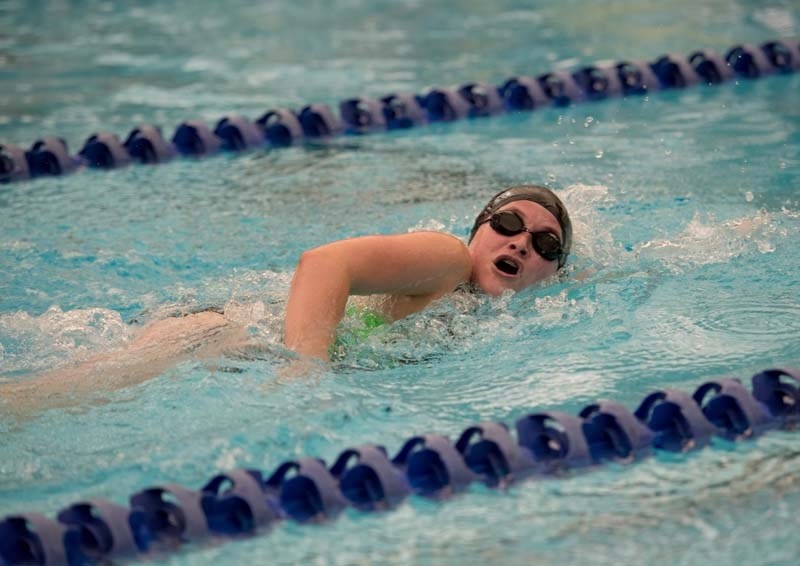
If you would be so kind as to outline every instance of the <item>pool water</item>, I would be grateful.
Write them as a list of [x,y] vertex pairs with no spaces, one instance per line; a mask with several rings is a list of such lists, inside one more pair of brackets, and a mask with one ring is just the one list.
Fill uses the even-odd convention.
[[[123,504],[129,494],[153,484],[175,482],[197,489],[218,470],[251,466],[269,472],[286,459],[307,455],[333,460],[346,447],[380,442],[393,454],[410,435],[435,431],[455,437],[468,425],[485,419],[510,422],[534,410],[557,409],[574,413],[597,399],[615,399],[633,409],[647,393],[666,386],[691,391],[704,380],[800,363],[800,102],[800,75],[738,82],[361,137],[341,137],[327,144],[192,160],[0,185],[0,383],[14,382],[124,346],[142,325],[171,313],[215,304],[243,323],[264,347],[244,355],[186,361],[143,383],[20,419],[0,413],[0,516],[19,511],[55,512],[73,502],[101,496]],[[75,154],[89,134],[104,129],[123,135],[141,122],[157,123],[170,135],[185,118],[212,122],[230,112],[256,118],[269,108],[384,94],[569,69],[598,60],[642,58],[800,35],[800,11],[793,1],[561,2],[347,1],[329,2],[177,2],[45,1],[0,3],[0,140],[26,146],[42,135],[61,135]],[[327,526],[310,527],[284,522],[265,535],[229,544],[191,547],[161,560],[173,564],[334,563],[793,564],[800,553],[796,515],[800,499],[800,437],[794,432],[773,432],[750,443],[722,443],[683,457],[663,454],[630,466],[617,465],[553,480],[524,482],[499,492],[478,485],[445,504],[413,497],[389,514],[345,513]],[[446,297],[428,310],[360,337],[358,320],[344,320],[334,364],[298,381],[279,379],[290,356],[280,345],[284,300],[300,252],[336,238],[424,229],[445,230],[465,238],[480,206],[501,187],[521,182],[544,182],[557,189],[573,215],[576,243],[565,277],[510,297]]]

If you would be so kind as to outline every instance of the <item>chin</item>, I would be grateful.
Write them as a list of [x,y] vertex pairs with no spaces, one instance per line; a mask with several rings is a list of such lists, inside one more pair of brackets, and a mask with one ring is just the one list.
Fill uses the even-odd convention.
[[489,280],[479,280],[474,283],[482,290],[482,292],[490,296],[495,297],[499,296],[510,291],[516,292],[516,289],[494,278],[486,278]]

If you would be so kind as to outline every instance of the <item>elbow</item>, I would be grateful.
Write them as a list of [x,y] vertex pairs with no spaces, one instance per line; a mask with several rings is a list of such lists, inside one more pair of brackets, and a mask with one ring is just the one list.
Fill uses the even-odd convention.
[[300,257],[296,268],[298,272],[303,271],[314,271],[323,267],[331,262],[330,255],[326,251],[324,246],[304,251]]
[[346,274],[345,262],[336,256],[328,246],[322,246],[305,251],[301,254],[296,269],[296,276],[310,277],[319,280],[321,278],[325,280],[338,279]]
[[296,267],[296,271],[299,272],[307,270],[311,266],[315,263],[318,253],[316,249],[313,249],[305,251],[301,254]]

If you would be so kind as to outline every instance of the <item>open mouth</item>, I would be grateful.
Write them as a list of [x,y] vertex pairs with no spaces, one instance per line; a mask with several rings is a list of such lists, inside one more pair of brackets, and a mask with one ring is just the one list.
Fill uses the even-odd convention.
[[501,258],[494,263],[495,267],[500,271],[508,275],[514,276],[519,273],[519,265],[513,260],[509,258]]

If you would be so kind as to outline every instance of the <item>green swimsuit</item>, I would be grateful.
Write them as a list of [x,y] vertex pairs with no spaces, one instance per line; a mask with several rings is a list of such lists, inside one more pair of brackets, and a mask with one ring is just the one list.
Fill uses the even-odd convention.
[[369,337],[377,329],[391,322],[379,313],[368,308],[352,305],[348,305],[345,310],[345,316],[340,324],[334,341],[329,349],[329,354],[333,354],[354,343],[363,341]]

